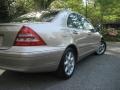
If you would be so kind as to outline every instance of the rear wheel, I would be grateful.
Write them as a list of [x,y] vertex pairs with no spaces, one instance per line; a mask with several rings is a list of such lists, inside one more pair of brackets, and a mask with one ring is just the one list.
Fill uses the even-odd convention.
[[106,42],[105,41],[101,41],[101,43],[97,50],[96,50],[95,54],[100,55],[104,54],[106,50]]
[[76,62],[76,58],[77,58],[73,49],[72,48],[68,48],[68,50],[67,48],[61,60],[59,67],[57,71],[58,76],[62,77],[64,79],[68,79],[73,75],[75,68]]

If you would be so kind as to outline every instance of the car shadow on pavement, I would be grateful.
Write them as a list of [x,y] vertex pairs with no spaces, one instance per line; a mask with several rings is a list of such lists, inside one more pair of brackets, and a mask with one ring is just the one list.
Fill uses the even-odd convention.
[[[36,90],[40,90],[39,89],[41,90],[47,88],[46,86],[49,86],[47,87],[52,86],[54,83],[54,85],[60,82],[57,81],[61,81],[61,80],[57,78],[54,74],[55,73],[22,73],[10,71],[5,71],[0,77],[0,90],[31,90],[31,88],[36,88]],[[37,88],[38,87],[40,88]]]
[[[64,90],[68,89],[69,86],[69,90],[72,90],[77,87],[81,87],[81,90],[85,90],[87,83],[87,88],[92,90],[95,89],[96,85],[98,87],[102,87],[101,84],[102,86],[105,82],[101,81],[101,77],[104,77],[106,81],[107,79],[109,82],[109,79],[107,75],[108,74],[112,72],[113,74],[112,70],[117,69],[117,70],[119,69],[120,71],[120,67],[118,67],[120,62],[116,60],[120,59],[120,57],[117,57],[111,54],[107,54],[99,56],[92,55],[85,58],[79,62],[75,71],[75,73],[71,79],[65,81],[60,79],[56,77],[54,73],[40,73],[30,74],[20,73],[9,71],[5,71],[0,77],[0,90],[49,90],[47,89],[52,90],[63,90],[63,86],[64,88]],[[115,63],[116,65],[110,68],[110,65],[114,65]],[[92,78],[96,78],[98,79],[97,81],[94,79]],[[104,67],[105,72],[102,71],[103,69]],[[107,74],[106,71],[110,70],[109,71]]]

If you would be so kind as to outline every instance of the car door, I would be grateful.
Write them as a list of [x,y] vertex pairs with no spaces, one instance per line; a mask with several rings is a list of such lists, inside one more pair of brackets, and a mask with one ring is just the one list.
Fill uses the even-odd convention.
[[89,47],[88,51],[90,49],[91,50],[95,50],[98,46],[100,42],[101,38],[99,33],[97,32],[93,26],[86,18],[82,17],[83,28],[83,32],[86,33],[87,38],[87,42],[89,46],[88,49]]
[[88,36],[85,34],[87,33],[82,30],[84,29],[83,26],[80,15],[79,15],[75,13],[71,13],[68,18],[67,25],[69,29],[70,30],[75,43],[77,46],[79,50],[80,56],[83,55],[89,51],[88,49],[91,49],[87,47],[89,47]]

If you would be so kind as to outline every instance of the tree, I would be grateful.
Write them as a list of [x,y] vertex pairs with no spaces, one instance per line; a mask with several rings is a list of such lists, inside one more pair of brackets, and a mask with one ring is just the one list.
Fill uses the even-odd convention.
[[[83,1],[84,0],[55,0],[50,6],[51,9],[55,9],[58,8],[58,9],[65,8],[70,9],[74,11],[78,12],[83,15],[85,16],[86,14],[86,6],[84,6]],[[94,6],[94,2],[90,3],[89,2],[87,9],[88,13],[87,17],[88,16],[87,18],[91,19],[92,23],[96,24],[94,23],[100,23],[100,18],[99,20],[100,16],[100,7],[99,6],[95,7]]]
[[34,1],[36,5],[37,9],[41,10],[42,9],[47,9],[49,6],[54,0],[34,0]]
[[4,22],[8,19],[6,18],[9,17],[9,14],[7,6],[7,0],[0,0],[0,22]]
[[[83,0],[0,0],[0,22],[4,22],[9,21],[14,17],[17,17],[23,14],[36,10],[51,9],[56,9],[67,8],[72,10],[75,11],[79,12],[79,13],[84,15],[85,17],[86,11],[85,13],[86,9],[86,8],[83,3]],[[89,3],[87,7],[87,9],[88,13],[87,18],[89,18],[91,19],[93,23],[98,23],[103,22],[103,23],[120,21],[120,7],[119,9],[120,5],[120,0],[90,0],[90,2],[94,2],[93,3]],[[95,5],[94,3],[95,2]]]
[[8,22],[12,19],[16,17],[26,13],[34,10],[35,8],[34,1],[32,0],[1,0],[0,3],[0,22]]
[[[82,0],[55,0],[50,6],[51,9],[59,9],[64,8],[62,9],[66,8],[64,9],[69,9],[79,12],[84,13],[83,7]],[[76,4],[76,2],[77,2],[77,3]]]
[[101,8],[100,11],[101,9],[100,13],[101,11],[101,16],[103,24],[104,23],[111,22],[115,22],[120,20],[119,16],[120,14],[119,12],[120,10],[119,6],[120,8],[120,3],[119,5],[120,1],[118,0],[97,0],[97,3],[99,3]]
[[35,10],[35,4],[33,0],[15,0],[15,4],[13,10],[14,8],[15,13],[12,15],[16,17],[21,15]]

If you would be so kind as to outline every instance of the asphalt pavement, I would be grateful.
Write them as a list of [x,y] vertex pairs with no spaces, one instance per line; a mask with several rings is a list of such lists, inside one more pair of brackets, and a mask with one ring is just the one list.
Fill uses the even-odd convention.
[[78,63],[74,74],[72,78],[68,80],[62,80],[58,78],[53,74],[55,73],[42,73],[30,74],[20,73],[9,71],[0,70],[0,90],[120,90],[120,43],[108,43],[108,47],[107,52],[103,55],[99,56],[93,55],[89,56]]

